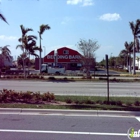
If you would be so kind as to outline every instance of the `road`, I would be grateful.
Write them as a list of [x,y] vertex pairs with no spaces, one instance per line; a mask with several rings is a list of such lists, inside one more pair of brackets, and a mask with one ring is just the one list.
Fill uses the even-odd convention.
[[[20,81],[9,80],[11,81],[5,80],[6,81],[2,80],[4,81],[0,81],[0,90],[5,89],[3,88],[19,91],[33,91],[35,92],[40,91],[41,93],[48,92],[48,91],[55,94],[56,95],[79,95],[98,96],[106,96],[107,94],[107,86],[106,82],[56,82],[38,81]],[[140,96],[140,84],[138,83],[132,83],[128,82],[130,83],[110,83],[110,96],[132,96],[136,97]]]
[[[132,127],[137,131],[140,129],[140,118],[138,117],[131,117],[119,116],[115,117],[109,116],[102,116],[82,115],[64,114],[66,115],[60,114],[29,114],[31,113],[24,114],[20,113],[16,114],[16,113],[11,114],[7,112],[7,114],[4,114],[0,112],[0,139],[3,140],[129,140],[127,134],[128,129]],[[137,140],[137,138],[134,138],[134,140]]]

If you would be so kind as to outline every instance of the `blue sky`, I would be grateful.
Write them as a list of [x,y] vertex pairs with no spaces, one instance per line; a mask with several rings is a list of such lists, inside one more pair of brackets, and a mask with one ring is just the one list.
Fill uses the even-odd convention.
[[[44,50],[42,54],[43,56],[53,50],[65,46],[74,49],[78,50],[76,45],[80,39],[90,39],[97,40],[101,47],[95,52],[97,61],[101,61],[105,56],[105,54],[117,56],[122,49],[124,49],[124,42],[127,41],[129,42],[133,40],[132,32],[128,22],[135,21],[140,18],[140,12],[139,8],[140,4],[140,0],[1,0],[0,8],[0,12],[5,16],[9,24],[8,26],[4,21],[0,21],[0,46],[10,45],[9,49],[11,50],[14,59],[21,54],[21,50],[19,49],[16,50],[16,45],[20,44],[17,39],[21,37],[21,33],[20,26],[22,24],[27,28],[31,28],[35,31],[28,33],[38,36],[38,32],[40,24],[48,24],[51,28],[50,30],[46,30],[43,35],[42,45]],[[38,46],[39,44],[38,40],[37,42]]]

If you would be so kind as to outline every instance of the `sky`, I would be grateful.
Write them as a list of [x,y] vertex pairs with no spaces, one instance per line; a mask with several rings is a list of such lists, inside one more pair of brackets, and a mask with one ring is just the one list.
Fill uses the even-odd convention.
[[[0,23],[0,46],[10,45],[9,48],[14,59],[15,59],[23,52],[19,49],[15,47],[21,43],[17,41],[21,36],[21,32],[20,25],[22,25],[26,28],[31,28],[34,30],[28,34],[32,35],[36,35],[38,37],[39,26],[42,24],[48,24],[51,28],[50,30],[46,30],[42,36],[43,39],[42,42],[43,49],[42,56],[47,55],[51,51],[64,46],[78,51],[77,43],[82,39],[86,40],[91,39],[98,42],[100,47],[95,53],[97,62],[101,61],[107,53],[109,57],[114,56],[118,56],[121,50],[124,49],[124,45],[125,41],[129,42],[133,41],[133,37],[129,22],[133,22],[135,23],[137,19],[140,19],[140,12],[139,8],[140,4],[140,0],[0,0],[0,11],[5,17],[9,24],[9,25],[1,20]],[[36,43],[39,47],[39,38]]]

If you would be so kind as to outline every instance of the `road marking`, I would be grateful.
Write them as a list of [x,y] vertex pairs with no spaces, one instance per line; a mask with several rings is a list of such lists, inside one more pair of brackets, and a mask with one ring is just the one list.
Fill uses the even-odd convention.
[[16,130],[4,129],[0,129],[0,132],[7,132],[22,133],[44,133],[48,134],[46,133],[57,134],[71,134],[76,135],[74,134],[85,135],[99,135],[114,136],[127,136],[127,133],[109,133],[95,132],[78,132],[64,131],[47,131],[33,130]]
[[88,115],[84,114],[77,114],[69,113],[71,114],[56,113],[49,113],[45,112],[47,113],[41,112],[43,113],[33,112],[34,113],[28,112],[29,113],[21,112],[17,112],[19,113],[13,112],[0,112],[1,115],[8,115],[6,114],[10,115],[8,114],[13,115],[26,115],[24,116],[29,115],[33,116],[31,115],[36,116],[44,116],[42,115],[47,116],[67,116],[65,117],[69,116],[80,117],[78,116],[83,117],[107,117],[122,118],[133,118],[140,119],[139,117],[132,116],[128,116],[122,115],[124,116],[119,115],[121,116],[115,114],[113,115],[104,115],[100,114],[102,115],[98,114],[86,114]]
[[140,117],[135,117],[139,122],[140,122]]

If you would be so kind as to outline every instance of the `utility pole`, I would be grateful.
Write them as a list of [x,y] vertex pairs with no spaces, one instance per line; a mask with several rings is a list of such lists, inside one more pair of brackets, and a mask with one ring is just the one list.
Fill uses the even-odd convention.
[[106,57],[106,64],[107,76],[107,101],[109,105],[109,77],[108,64],[108,55],[104,56]]

